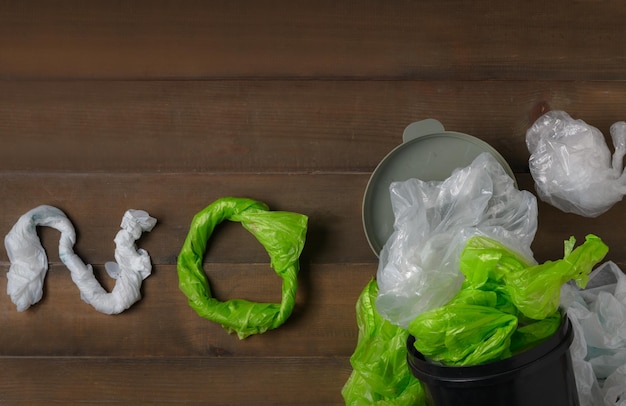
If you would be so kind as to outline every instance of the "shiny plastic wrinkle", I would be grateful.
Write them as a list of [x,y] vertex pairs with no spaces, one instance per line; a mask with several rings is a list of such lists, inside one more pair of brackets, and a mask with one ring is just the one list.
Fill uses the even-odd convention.
[[609,406],[624,405],[626,400],[626,331],[623,327],[626,323],[626,275],[614,262],[608,261],[597,268],[591,273],[586,289],[581,289],[571,284],[565,285],[562,290],[562,306],[566,308],[576,334],[571,349],[572,359],[576,368],[576,379],[581,405],[605,405]]
[[504,242],[513,247],[531,262],[533,257],[530,247],[537,228],[537,199],[529,192],[516,189],[514,181],[491,154],[482,153],[468,167],[456,169],[445,181],[423,181],[416,179],[391,183],[390,194],[395,218],[394,231],[381,252],[377,276],[380,291],[376,303],[379,313],[394,324],[406,328],[411,320],[421,313],[441,306],[448,302],[461,288],[464,278],[459,269],[459,257],[468,239],[475,235],[485,235]]
[[[294,308],[300,255],[303,250],[306,236],[308,217],[301,214],[282,211],[270,211],[266,204],[252,199],[233,197],[225,197],[215,201],[194,216],[189,231],[178,258],[179,289],[187,296],[189,304],[200,316],[221,324],[228,332],[236,332],[240,339],[276,328],[283,324],[291,314]],[[203,259],[208,241],[216,226],[224,220],[239,222],[263,245],[270,258],[270,265],[282,279],[281,303],[260,303],[239,299],[233,299],[221,302],[212,296],[208,279],[203,269]]]
[[571,280],[576,282],[578,286],[584,287],[594,266],[600,262],[608,252],[608,248],[597,236],[588,235],[584,243],[566,255],[563,259],[555,261],[548,261],[542,264],[531,267],[522,272],[515,272],[506,277],[506,284],[513,303],[523,314],[532,319],[540,320],[555,312],[559,308],[561,287],[567,282]]
[[74,227],[64,213],[56,207],[41,205],[22,215],[5,238],[5,245],[11,264],[7,277],[7,292],[19,311],[24,311],[42,298],[44,280],[48,267],[47,257],[36,231],[36,227],[52,227],[60,232],[59,257],[71,272],[72,279],[79,289],[82,300],[91,305],[99,312],[107,314],[117,314],[127,309],[141,298],[140,288],[143,280],[150,275],[152,267],[148,253],[144,250],[136,247],[134,243],[145,232],[151,231],[157,221],[142,210],[129,210],[124,214],[119,231],[116,236],[115,262],[106,263],[106,271],[117,281],[112,291],[108,292],[103,288],[95,277],[91,265],[85,264],[73,250],[76,239]]
[[564,211],[588,217],[595,217],[607,211],[626,194],[626,176],[623,172],[623,158],[626,153],[626,123],[622,121],[612,124],[610,131],[615,150],[612,157],[602,133],[596,128],[580,120],[575,120],[563,111],[550,111],[537,119],[526,132],[526,143],[530,153],[529,166],[539,197],[544,201]]
[[[600,238],[594,235],[588,235],[585,242],[580,246],[571,250],[566,248],[564,258],[556,261],[548,261],[542,264],[532,265],[526,262],[521,256],[502,244],[494,240],[479,236],[470,239],[462,254],[461,261],[461,269],[473,287],[479,288],[489,280],[496,281],[504,288],[515,307],[528,318],[536,320],[542,320],[555,312],[559,306],[561,286],[571,280],[575,281],[579,286],[584,287],[594,266],[600,262],[608,252],[608,248]],[[565,245],[570,246],[572,241],[568,240]]]
[[376,281],[372,280],[366,286],[358,298],[356,309],[357,323],[359,330],[357,345],[353,354],[350,359],[353,370],[342,390],[342,395],[346,405],[358,406],[363,405],[397,406],[412,405],[420,406],[425,404],[424,394],[421,383],[411,374],[406,362],[406,342],[408,335],[407,331],[390,323],[379,315],[376,311],[374,302],[378,292],[378,286]]
[[511,337],[517,326],[518,320],[516,316],[502,312],[492,307],[454,301],[447,305],[422,314],[413,320],[409,326],[409,333],[416,337],[415,348],[431,360],[441,362],[449,366],[473,365],[497,359],[508,354]]
[[529,264],[517,253],[499,242],[483,236],[475,236],[470,239],[462,253],[460,263],[461,271],[467,278],[460,292],[444,306],[420,314],[409,324],[408,332],[416,338],[414,346],[427,358],[452,366],[473,365],[505,358],[534,345],[553,334],[560,324],[559,305],[562,286],[569,281],[575,281],[582,287],[586,283],[593,268],[608,253],[608,248],[597,236],[589,235],[581,246],[574,248],[575,240],[571,239],[566,242],[565,255],[563,259],[538,265]]
[[562,316],[560,311],[558,311],[542,320],[535,321],[533,320],[527,320],[518,316],[518,327],[513,334],[511,338],[510,351],[511,354],[515,354],[524,351],[533,347],[554,334],[560,328]]

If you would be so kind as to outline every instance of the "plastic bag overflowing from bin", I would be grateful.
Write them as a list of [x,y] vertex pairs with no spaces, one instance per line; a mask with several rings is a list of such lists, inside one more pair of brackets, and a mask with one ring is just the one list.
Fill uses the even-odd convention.
[[70,270],[72,279],[79,289],[82,300],[91,305],[98,311],[107,314],[116,314],[125,310],[141,298],[140,288],[143,280],[149,276],[152,268],[149,255],[145,250],[136,248],[134,243],[144,232],[151,231],[157,221],[142,210],[128,210],[123,217],[120,230],[116,236],[115,263],[106,263],[106,269],[110,276],[117,280],[112,292],[107,292],[96,279],[91,265],[87,265],[72,251],[77,238],[71,222],[61,210],[52,206],[42,205],[31,210],[22,216],[5,237],[5,245],[11,264],[8,274],[7,291],[20,312],[41,300],[43,292],[43,284],[48,268],[48,263],[45,251],[39,240],[36,230],[38,226],[51,227],[61,232],[59,244],[59,255],[61,260]]
[[359,297],[356,307],[357,324],[359,329],[358,339],[356,348],[350,360],[353,370],[341,393],[347,405],[381,405],[390,406],[419,405],[424,402],[424,393],[420,382],[412,376],[406,364],[406,343],[408,332],[381,317],[375,309],[375,302],[378,292],[378,286],[376,281],[372,280],[366,286]]
[[573,250],[571,239],[566,245],[564,259],[536,265],[527,264],[517,254],[496,241],[482,237],[474,237],[469,240],[460,260],[460,270],[467,277],[461,291],[446,305],[418,315],[409,325],[408,330],[416,339],[415,346],[426,358],[448,365],[474,365],[506,358],[518,352],[532,347],[554,333],[560,325],[559,303],[562,285],[573,279],[583,288],[593,267],[608,253],[608,248],[598,237],[590,235],[582,245]]
[[[608,249],[600,239],[591,235],[576,249],[573,237],[565,242],[564,259],[537,264],[530,248],[537,226],[536,198],[528,192],[517,190],[513,181],[488,154],[482,154],[468,167],[459,169],[443,182],[424,182],[416,179],[392,184],[390,190],[395,219],[394,232],[381,253],[377,277],[364,290],[357,305],[359,340],[351,361],[354,370],[342,392],[347,404],[404,404],[396,399],[409,392],[407,382],[400,382],[406,371],[393,360],[404,359],[406,352],[397,342],[407,336],[407,328],[418,335],[418,340],[430,341],[437,352],[451,343],[453,351],[438,360],[455,365],[468,365],[506,358],[542,343],[558,329],[563,320],[560,311],[562,288],[569,279],[578,286],[571,288],[583,292],[593,266],[603,259]],[[621,378],[626,367],[620,366],[622,351],[609,361],[611,374],[604,382],[603,393],[596,380],[597,393],[606,398],[607,405],[621,405],[624,398]],[[446,329],[460,325],[470,326],[470,330],[446,334]],[[424,392],[417,391],[411,404],[425,404]],[[582,406],[605,404],[586,402],[579,384]],[[379,290],[375,307],[371,302],[377,286]],[[456,313],[447,313],[446,304],[455,308]],[[416,332],[421,316],[424,329]],[[590,362],[585,361],[595,379],[595,374]],[[584,373],[576,369],[576,381]]]
[[381,252],[377,278],[380,290],[376,303],[377,308],[381,315],[394,324],[406,328],[411,320],[421,313],[445,305],[461,288],[464,278],[459,269],[459,258],[467,240],[475,235],[485,235],[512,247],[530,263],[535,262],[530,248],[537,228],[537,209],[536,198],[530,192],[518,190],[513,180],[490,153],[482,153],[467,167],[455,170],[450,177],[443,181],[423,181],[416,179],[392,183],[390,187],[392,206],[395,216],[394,231]]
[[526,133],[526,143],[530,153],[529,166],[539,197],[544,201],[564,211],[588,217],[595,217],[607,211],[626,194],[626,176],[623,172],[623,158],[626,153],[626,122],[616,122],[611,126],[610,131],[615,150],[612,157],[603,135],[600,130],[580,120],[575,120],[563,111],[551,111],[538,118]]
[[[560,299],[563,284],[569,280],[585,285],[592,267],[604,257],[609,248],[597,237],[590,235],[583,244],[575,248],[573,239],[565,241],[564,259],[534,265],[524,262],[523,257],[496,241],[480,236],[471,238],[463,251],[459,262],[467,281],[463,288],[447,305],[420,314],[409,325],[408,330],[391,324],[378,313],[373,303],[378,288],[375,281],[370,281],[357,301],[357,323],[359,327],[359,339],[351,360],[353,371],[342,392],[347,405],[375,404],[396,405],[410,404],[425,405],[425,394],[420,382],[411,375],[407,378],[406,341],[409,333],[417,337],[414,346],[429,359],[439,365],[463,366],[476,365],[507,358],[537,345],[553,335],[561,324]],[[521,294],[516,294],[520,281],[529,281],[527,276],[534,279],[529,288],[524,285]],[[526,307],[536,300],[540,311]],[[531,317],[523,313],[517,306],[525,310]],[[593,402],[583,406],[596,406]]]
[[563,285],[561,304],[567,309],[575,330],[575,340],[571,347],[571,353],[574,365],[579,396],[582,406],[626,406],[626,275],[615,263],[608,261],[592,272],[586,289],[581,289],[570,284]]

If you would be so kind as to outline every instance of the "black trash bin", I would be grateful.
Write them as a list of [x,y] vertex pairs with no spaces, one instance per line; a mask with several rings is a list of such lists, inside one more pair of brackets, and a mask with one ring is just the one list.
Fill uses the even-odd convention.
[[552,336],[536,346],[521,353],[506,359],[473,366],[442,366],[428,361],[414,348],[415,337],[409,336],[407,343],[407,361],[412,374],[422,382],[429,405],[436,406],[579,406],[575,377],[569,349],[574,336],[573,329],[568,317],[564,314],[559,329]]

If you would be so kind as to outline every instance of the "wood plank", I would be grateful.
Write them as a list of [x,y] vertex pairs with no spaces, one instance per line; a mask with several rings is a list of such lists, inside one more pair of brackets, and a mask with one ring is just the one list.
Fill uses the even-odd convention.
[[410,122],[436,117],[447,129],[471,134],[486,141],[499,151],[517,172],[527,171],[528,152],[525,143],[525,131],[543,111],[561,109],[597,127],[607,135],[610,125],[625,118],[620,108],[626,101],[626,82],[496,81],[433,82],[411,81],[304,81],[80,82],[0,82],[0,171],[123,172],[371,172],[387,153],[400,144],[403,130]]
[[[561,2],[372,1],[362,2],[307,1],[208,2],[163,0],[28,2],[0,1],[0,222],[0,235],[6,234],[21,214],[38,205],[51,204],[67,212],[78,232],[77,253],[94,266],[97,277],[109,291],[115,282],[105,275],[103,262],[113,260],[114,238],[126,208],[145,209],[159,220],[156,228],[137,242],[151,254],[154,272],[142,285],[142,300],[121,315],[105,316],[84,303],[57,253],[58,233],[50,229],[38,230],[51,262],[42,302],[19,314],[6,294],[0,294],[0,404],[88,404],[342,405],[341,389],[352,372],[349,361],[358,340],[354,306],[363,287],[375,274],[379,262],[368,246],[361,224],[361,201],[369,176],[381,159],[400,143],[402,131],[411,122],[433,116],[449,129],[474,135],[495,147],[513,167],[520,187],[533,191],[524,136],[527,128],[544,111],[562,109],[607,133],[612,123],[623,119],[626,87],[623,77],[626,4],[614,0]],[[178,287],[176,260],[193,215],[217,198],[230,195],[251,197],[267,202],[272,209],[294,211],[309,215],[309,231],[301,262],[295,312],[281,328],[242,340],[195,314]],[[281,281],[269,267],[267,253],[238,223],[220,225],[207,249],[203,265],[217,299],[241,298],[266,302],[279,302]],[[611,247],[607,258],[626,269],[622,224],[626,221],[624,200],[596,220],[570,215],[539,201],[539,228],[532,248],[539,262],[561,258],[564,239],[596,233]],[[6,252],[0,248],[0,274],[10,268]],[[0,292],[6,292],[7,277],[0,277]]]
[[[159,265],[142,286],[142,299],[125,312],[112,316],[101,314],[80,299],[79,291],[70,278],[69,271],[61,265],[52,266],[46,278],[43,300],[23,312],[17,312],[8,295],[0,294],[0,317],[3,321],[3,332],[0,336],[0,360],[2,356],[129,357],[220,357],[231,359],[246,357],[350,357],[356,345],[358,329],[356,324],[355,307],[359,294],[376,272],[376,264],[318,265],[305,265],[299,275],[295,309],[285,324],[273,330],[241,340],[234,334],[230,335],[218,324],[197,315],[187,303],[187,298],[178,288],[178,278],[175,266]],[[266,265],[242,264],[214,264],[205,268],[215,297],[222,301],[235,298],[263,302],[280,303],[281,279]],[[112,290],[113,282],[98,268],[96,272],[106,290]],[[6,278],[0,278],[0,291],[6,292]]]
[[[370,263],[376,260],[362,231],[361,212],[362,197],[369,175],[333,174],[301,175],[279,174],[130,174],[0,173],[0,194],[7,197],[0,204],[0,232],[5,236],[20,216],[36,206],[47,204],[60,208],[68,215],[79,233],[75,249],[87,263],[100,264],[112,260],[115,247],[113,241],[124,212],[130,208],[146,210],[159,221],[152,232],[144,234],[138,244],[150,253],[154,263],[173,265],[187,235],[193,216],[216,199],[226,196],[250,197],[265,202],[271,209],[297,212],[310,216],[306,247],[301,257],[303,263]],[[226,224],[211,240],[211,251],[206,262],[265,263],[269,260],[261,245],[238,224]],[[58,232],[44,228],[43,240],[51,261],[58,261]],[[6,253],[0,253],[0,261],[7,261]]]
[[[149,251],[155,265],[154,275],[147,279],[143,289],[144,299],[129,311],[114,317],[101,315],[80,301],[78,292],[57,257],[55,232],[42,232],[42,239],[54,266],[47,278],[45,301],[24,313],[18,313],[5,295],[0,297],[2,317],[7,328],[0,338],[0,354],[7,355],[152,355],[248,356],[259,354],[287,356],[308,354],[348,356],[353,350],[356,338],[354,303],[363,286],[376,273],[377,261],[365,243],[360,223],[360,200],[367,175],[222,175],[218,176],[179,174],[160,175],[144,174],[4,174],[0,180],[3,195],[12,197],[2,202],[2,230],[8,230],[27,205],[45,202],[65,208],[79,231],[77,250],[86,261],[95,264],[101,278],[111,288],[111,281],[102,276],[102,263],[112,259],[112,239],[124,207],[145,208],[163,221],[155,230],[139,241],[139,245]],[[178,289],[175,268],[176,257],[186,235],[190,219],[195,212],[229,189],[229,185],[273,203],[277,209],[287,209],[310,214],[311,231],[301,263],[303,268],[296,312],[293,319],[279,330],[241,342],[225,333],[220,327],[195,315]],[[216,292],[222,299],[240,297],[258,301],[277,301],[280,281],[269,269],[265,252],[254,239],[236,223],[217,232],[205,258],[205,270],[215,282]],[[621,202],[608,213],[596,219],[587,219],[565,214],[540,202],[539,230],[533,247],[538,261],[562,257],[563,241],[573,235],[581,241],[587,233],[598,233],[612,249],[608,257],[623,267],[626,262],[621,246],[622,232],[613,225],[622,222],[625,202]],[[525,173],[518,177],[521,188],[532,190],[532,179]],[[4,251],[2,269],[9,269]],[[43,343],[39,342],[43,333],[49,338]]]
[[589,80],[622,79],[625,5],[618,1],[601,2],[583,1],[561,3],[534,1],[499,2],[429,1],[388,3],[382,0],[364,2],[304,1],[285,2],[271,0],[251,3],[223,2],[136,1],[112,4],[104,1],[85,2],[74,0],[59,4],[40,1],[24,3],[5,1],[0,4],[0,78],[63,78],[153,79],[254,77],[374,78],[529,79]]
[[[532,246],[536,259],[541,262],[559,259],[563,257],[564,241],[571,236],[575,237],[578,245],[584,241],[586,234],[596,234],[609,246],[609,252],[605,258],[606,261],[610,260],[616,262],[622,270],[626,272],[626,257],[622,249],[624,238],[622,230],[617,224],[623,224],[626,220],[624,216],[626,208],[626,201],[619,202],[608,211],[596,218],[588,218],[564,212],[538,199],[538,229]],[[521,189],[529,190],[534,193],[534,184],[532,178],[529,174],[518,174],[517,178]]]
[[[216,199],[230,195],[251,197],[265,202],[274,210],[295,211],[309,216],[309,228],[306,246],[301,258],[302,263],[326,264],[331,263],[376,263],[377,259],[367,244],[361,221],[361,202],[369,174],[257,174],[58,174],[0,173],[0,194],[8,197],[0,202],[0,233],[6,234],[22,214],[40,204],[49,204],[64,210],[79,231],[76,250],[86,262],[99,265],[112,260],[114,247],[113,239],[119,228],[119,223],[125,210],[135,208],[146,210],[158,219],[157,228],[142,237],[138,244],[149,251],[154,264],[174,265],[194,214]],[[612,248],[622,246],[621,230],[616,226],[624,216],[626,202],[620,202],[609,212],[593,220],[564,213],[540,201],[539,228],[534,246],[537,259],[543,261],[561,256],[563,240],[574,234],[581,242],[586,233],[598,233]],[[240,225],[226,223],[211,240],[211,249],[205,259],[206,263],[267,263],[267,253]],[[52,262],[58,262],[58,232],[42,229],[42,239]],[[534,184],[529,174],[516,174],[520,188],[534,192]],[[615,249],[610,257],[618,263],[626,262],[623,252]],[[6,252],[1,251],[0,260],[7,264]]]
[[351,371],[348,358],[270,358],[254,357],[238,359],[224,358],[154,358],[150,359],[132,358],[0,357],[0,404],[83,404],[88,403],[147,404],[276,405],[343,405],[340,392]]

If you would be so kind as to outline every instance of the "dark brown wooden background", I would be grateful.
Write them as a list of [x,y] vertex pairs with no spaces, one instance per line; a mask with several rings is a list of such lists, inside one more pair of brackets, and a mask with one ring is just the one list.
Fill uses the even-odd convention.
[[[106,287],[112,287],[102,264],[113,259],[114,237],[126,208],[144,209],[159,220],[157,227],[138,242],[152,257],[154,272],[143,284],[143,300],[121,315],[104,316],[83,302],[56,250],[58,233],[45,228],[40,233],[51,263],[42,302],[19,314],[6,294],[6,276],[0,280],[0,404],[120,403],[125,404],[300,405],[343,404],[340,392],[351,371],[349,359],[357,342],[354,304],[362,288],[376,273],[377,259],[367,244],[361,225],[361,202],[366,183],[376,164],[400,142],[403,129],[411,122],[430,117],[439,119],[447,129],[469,133],[491,143],[511,163],[521,188],[534,189],[527,171],[526,129],[544,111],[560,108],[608,133],[611,123],[626,119],[626,3],[616,1],[312,1],[0,1],[0,234],[5,235],[23,212],[44,203],[64,209],[78,231],[77,253],[94,267]],[[274,209],[300,212],[310,217],[308,240],[302,258],[296,311],[283,327],[242,341],[194,313],[177,287],[176,258],[194,214],[217,198],[232,195],[262,199]],[[213,238],[204,265],[218,298],[280,301],[280,279],[270,270],[266,253],[238,224],[225,224]],[[595,232],[612,248],[607,258],[625,266],[625,201],[597,219],[583,219],[540,204],[539,230],[533,247],[539,261],[561,257],[563,239]],[[0,267],[5,274],[10,262],[2,249]]]

